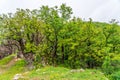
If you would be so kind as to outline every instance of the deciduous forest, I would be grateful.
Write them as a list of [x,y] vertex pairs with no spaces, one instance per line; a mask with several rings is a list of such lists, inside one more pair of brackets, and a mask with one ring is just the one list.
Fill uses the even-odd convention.
[[2,59],[7,56],[12,54],[16,54],[18,59],[19,58],[24,59],[25,61],[28,66],[32,66],[36,69],[47,66],[55,66],[53,67],[61,66],[72,69],[99,69],[106,76],[111,80],[120,80],[120,76],[119,78],[120,72],[120,26],[116,20],[112,19],[109,23],[99,22],[95,22],[90,18],[89,17],[89,21],[85,21],[80,18],[76,17],[73,17],[72,7],[66,6],[66,4],[63,4],[60,6],[51,7],[47,6],[43,6],[38,9],[31,10],[27,9],[17,9],[15,13],[1,14],[0,17],[0,44],[1,42],[0,49],[0,58]]

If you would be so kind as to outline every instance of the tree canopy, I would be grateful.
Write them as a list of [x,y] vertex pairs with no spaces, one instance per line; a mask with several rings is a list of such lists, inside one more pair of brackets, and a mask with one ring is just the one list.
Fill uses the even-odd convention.
[[107,23],[93,22],[91,18],[87,21],[83,21],[81,18],[71,17],[72,13],[73,13],[71,8],[65,4],[63,4],[59,7],[57,6],[53,7],[43,6],[38,9],[31,10],[27,9],[26,10],[22,9],[17,9],[17,10],[14,14],[10,13],[8,14],[4,14],[0,16],[0,33],[1,31],[0,37],[1,43],[10,47],[15,50],[12,53],[16,52],[19,57],[23,58],[30,64],[36,64],[34,65],[45,64],[54,65],[59,65],[63,64],[68,67],[75,68],[81,68],[79,67],[88,68],[101,67],[104,61],[106,56],[108,56],[113,60],[114,60],[119,56],[120,58],[120,35],[119,30],[120,32],[120,27],[116,22],[112,20],[109,24]]

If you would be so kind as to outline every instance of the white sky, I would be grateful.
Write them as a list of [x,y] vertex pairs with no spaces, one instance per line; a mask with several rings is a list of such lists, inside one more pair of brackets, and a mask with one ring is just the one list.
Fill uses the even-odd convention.
[[67,5],[72,7],[74,13],[73,15],[77,17],[79,17],[83,19],[84,17],[87,21],[88,18],[92,18],[95,21],[105,21],[107,22],[111,20],[112,19],[116,19],[120,21],[120,0],[0,0],[0,14],[5,13],[11,12],[15,12],[16,10],[16,8],[20,8],[27,9],[25,8],[33,9],[37,9],[41,6],[44,5],[53,6],[58,5],[58,6],[62,4],[62,3],[66,3]]

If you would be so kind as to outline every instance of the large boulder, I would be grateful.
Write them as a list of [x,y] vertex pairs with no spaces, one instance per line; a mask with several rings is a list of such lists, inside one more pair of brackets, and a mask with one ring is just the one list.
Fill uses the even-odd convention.
[[6,56],[10,55],[12,53],[9,47],[5,46],[0,46],[0,59],[1,59]]

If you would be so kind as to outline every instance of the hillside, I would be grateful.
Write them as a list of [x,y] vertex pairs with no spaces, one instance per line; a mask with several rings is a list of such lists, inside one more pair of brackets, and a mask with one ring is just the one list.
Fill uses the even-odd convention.
[[[111,80],[120,80],[120,26],[116,20],[112,19],[109,23],[95,22],[90,18],[89,17],[89,21],[85,21],[80,18],[76,17],[72,17],[73,12],[71,7],[66,5],[67,4],[62,4],[58,6],[51,7],[42,5],[39,9],[29,10],[31,9],[17,9],[16,13],[11,13],[0,15],[0,33],[1,31],[0,38],[0,59],[2,59],[0,62],[0,70],[1,75],[0,80],[9,80],[15,78],[20,78],[18,77],[24,78],[21,80],[106,80],[105,76]],[[8,56],[9,57],[3,58],[6,56]],[[14,79],[17,80],[19,79]]]
[[17,77],[22,79],[18,79],[20,80],[107,80],[107,79],[99,70],[91,69],[70,69],[62,67],[56,67],[48,66],[32,70],[28,70],[26,66],[26,64],[24,60],[18,59],[15,58],[15,55],[10,55],[10,56],[3,58],[5,59],[0,60],[0,80],[13,80],[13,78]]

